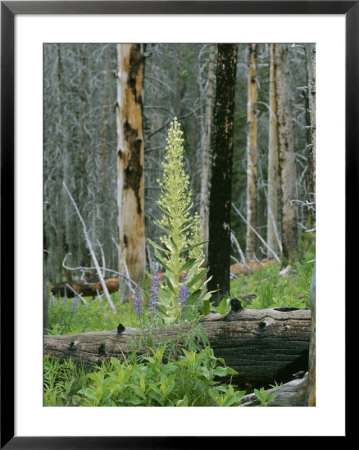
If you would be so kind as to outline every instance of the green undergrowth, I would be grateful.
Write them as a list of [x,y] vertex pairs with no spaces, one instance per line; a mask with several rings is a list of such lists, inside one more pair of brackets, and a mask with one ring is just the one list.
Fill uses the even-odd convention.
[[223,360],[215,357],[211,348],[207,347],[200,352],[183,350],[181,355],[175,360],[166,360],[166,344],[149,356],[138,357],[134,353],[122,362],[114,358],[104,362],[90,371],[77,367],[71,360],[61,363],[48,357],[44,358],[44,406],[224,406],[239,406],[245,391],[238,391],[230,384],[223,383],[221,379],[228,378],[238,372],[226,366]]
[[56,335],[59,334],[75,334],[88,331],[97,331],[116,330],[119,323],[121,323],[126,327],[138,327],[139,323],[138,319],[134,312],[133,304],[130,302],[124,303],[120,303],[118,293],[112,293],[111,297],[116,309],[115,314],[110,310],[106,301],[104,298],[98,299],[92,299],[92,297],[84,297],[88,304],[83,303],[80,298],[77,303],[73,298],[50,298],[49,305],[49,327],[48,334]]
[[[280,275],[283,265],[276,263],[265,266],[260,270],[250,275],[240,275],[231,281],[231,297],[239,299],[245,308],[260,309],[276,307],[295,307],[301,309],[306,309],[310,307],[310,287],[314,264],[314,255],[313,246],[307,243],[302,245],[301,260],[290,264],[288,271],[285,275]],[[120,303],[118,293],[112,293],[111,297],[116,308],[116,313],[111,312],[104,298],[94,300],[90,297],[86,297],[87,305],[80,300],[74,305],[74,299],[56,298],[50,298],[49,312],[50,326],[48,334],[74,334],[89,331],[99,331],[116,330],[120,322],[126,327],[140,328],[140,321],[134,310],[134,306],[132,302]],[[221,313],[228,312],[226,307]]]
[[269,265],[249,276],[241,275],[231,281],[231,296],[240,299],[243,306],[250,309],[261,309],[277,307],[293,307],[301,309],[305,309],[309,308],[310,302],[310,287],[313,270],[313,263],[305,262],[292,264],[285,275],[279,275],[283,268],[279,263]]
[[[306,309],[310,308],[310,287],[314,268],[315,248],[314,236],[310,234],[303,234],[299,242],[299,248],[296,260],[287,264],[276,263],[267,265],[250,275],[240,275],[231,281],[231,297],[239,299],[245,308],[262,309],[277,307],[284,308],[293,307],[301,309]],[[279,273],[286,269],[284,274]]]

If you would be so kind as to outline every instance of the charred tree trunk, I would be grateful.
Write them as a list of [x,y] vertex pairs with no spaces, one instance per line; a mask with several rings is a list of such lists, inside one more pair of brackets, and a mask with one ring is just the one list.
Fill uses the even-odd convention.
[[[269,117],[269,132],[268,155],[268,187],[267,210],[267,242],[270,249],[277,253],[280,246],[279,236],[278,207],[279,181],[279,164],[278,143],[277,120],[276,114],[277,110],[276,99],[275,78],[274,55],[274,44],[270,44],[270,65],[269,88],[269,104],[270,108]],[[268,258],[273,257],[269,248],[267,252]]]
[[256,235],[254,231],[257,227],[257,127],[257,115],[256,111],[257,105],[257,84],[256,61],[256,44],[250,44],[249,49],[248,91],[247,110],[247,197],[247,217],[246,252],[247,261],[255,258],[256,242]]
[[[119,271],[124,274],[128,272],[131,279],[138,282],[144,274],[146,262],[145,251],[144,189],[144,149],[142,123],[142,108],[143,58],[141,44],[119,44],[117,48],[118,55],[117,82],[117,145],[118,177],[118,215],[119,237]],[[126,301],[129,293],[128,284],[121,279],[120,284],[121,298]]]
[[210,290],[218,291],[213,297],[216,304],[224,296],[230,293],[230,253],[231,249],[230,228],[231,196],[232,172],[233,142],[234,107],[236,73],[237,53],[237,44],[218,44],[218,52],[216,78],[216,93],[214,113],[214,124],[211,178],[209,229],[208,262],[209,268],[209,275],[213,277],[208,284]]
[[289,260],[293,259],[294,255],[297,250],[297,229],[298,207],[296,202],[297,198],[297,184],[296,167],[293,138],[292,117],[290,105],[289,71],[288,64],[288,50],[286,44],[275,44],[276,97],[277,99],[277,121],[278,131],[279,153],[281,177],[282,223],[282,236],[283,256]]
[[[279,309],[256,310],[242,309],[236,313],[232,312],[226,316],[215,314],[208,316],[202,323],[214,352],[216,356],[224,359],[227,365],[236,369],[239,373],[234,382],[242,385],[249,383],[254,386],[265,386],[275,381],[284,382],[293,379],[293,373],[303,370],[307,372],[310,335],[310,320],[311,314],[309,310],[289,310]],[[134,348],[131,344],[135,336],[141,336],[141,331],[133,328],[126,328],[120,335],[116,331],[83,333],[76,335],[44,336],[44,350],[45,354],[62,359],[70,357],[75,361],[89,367],[111,357],[122,359]],[[177,327],[173,326],[161,331],[161,337],[172,338],[178,336]],[[140,354],[144,349],[138,349]]]

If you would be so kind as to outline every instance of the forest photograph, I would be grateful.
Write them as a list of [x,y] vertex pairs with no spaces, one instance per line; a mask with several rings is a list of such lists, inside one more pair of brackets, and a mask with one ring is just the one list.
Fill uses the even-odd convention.
[[43,51],[43,405],[59,407],[175,406],[285,406],[316,406],[315,297],[316,215],[316,45],[311,43],[155,43],[137,44],[97,43],[45,43]]

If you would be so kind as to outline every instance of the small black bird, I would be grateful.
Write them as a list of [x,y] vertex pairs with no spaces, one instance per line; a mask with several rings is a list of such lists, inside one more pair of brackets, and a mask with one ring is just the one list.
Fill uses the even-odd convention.
[[231,305],[231,311],[237,312],[241,310],[243,308],[240,301],[238,299],[234,298],[232,298],[230,303]]
[[224,320],[230,320],[231,316],[235,315],[237,313],[243,309],[244,309],[241,304],[241,303],[238,299],[234,298],[230,301],[231,308],[230,312],[226,315]]
[[117,328],[117,333],[120,334],[124,332],[125,328],[120,322]]

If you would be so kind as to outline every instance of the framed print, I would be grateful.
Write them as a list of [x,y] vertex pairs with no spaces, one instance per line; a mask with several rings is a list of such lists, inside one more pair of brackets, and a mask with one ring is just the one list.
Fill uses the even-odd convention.
[[345,409],[345,295],[355,277],[348,249],[358,242],[350,214],[358,194],[358,1],[293,2],[289,1],[193,1],[33,2],[1,1],[1,448],[196,448],[214,439],[266,436],[347,436]]

